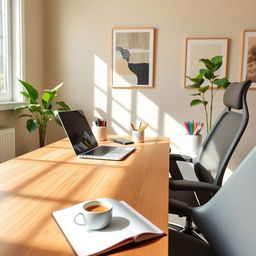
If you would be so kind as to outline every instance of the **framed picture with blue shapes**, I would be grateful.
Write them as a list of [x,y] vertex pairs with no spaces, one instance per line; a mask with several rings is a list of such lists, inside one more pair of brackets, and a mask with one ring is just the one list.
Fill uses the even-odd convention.
[[112,56],[111,79],[111,86],[115,88],[153,88],[153,77],[154,55],[154,28],[113,28],[112,33]]
[[252,84],[250,88],[251,89],[256,89],[256,30],[244,30],[243,33],[243,37],[242,44],[243,42],[242,51],[242,55],[241,76],[241,81],[246,80],[252,80]]

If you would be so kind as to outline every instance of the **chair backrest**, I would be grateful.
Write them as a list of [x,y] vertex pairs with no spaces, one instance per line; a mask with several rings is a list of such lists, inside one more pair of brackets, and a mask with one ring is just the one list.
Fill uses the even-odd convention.
[[211,198],[205,205],[198,207],[192,209],[192,217],[195,223],[207,240],[217,255],[226,256],[242,256],[240,255],[253,256],[256,254],[255,243],[255,232],[256,224],[254,221],[256,209],[255,194],[256,196],[256,188],[255,184],[256,178],[256,146],[243,161],[235,172],[213,198]]
[[[202,146],[195,161],[195,165],[194,166],[196,175],[200,181],[214,183],[221,186],[224,173],[230,159],[248,124],[249,116],[246,98],[247,92],[252,82],[248,80],[243,82],[229,84],[224,93],[223,102],[226,107],[214,124],[208,135],[204,141]],[[210,173],[215,173],[216,175],[214,179],[212,177]]]

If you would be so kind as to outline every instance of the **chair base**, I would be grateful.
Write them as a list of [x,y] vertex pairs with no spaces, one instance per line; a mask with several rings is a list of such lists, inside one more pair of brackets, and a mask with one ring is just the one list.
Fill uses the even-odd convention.
[[186,226],[184,227],[179,225],[175,223],[172,223],[168,222],[168,228],[174,230],[191,236],[195,238],[203,241],[206,242],[206,240],[196,232],[192,225],[192,221],[186,221]]

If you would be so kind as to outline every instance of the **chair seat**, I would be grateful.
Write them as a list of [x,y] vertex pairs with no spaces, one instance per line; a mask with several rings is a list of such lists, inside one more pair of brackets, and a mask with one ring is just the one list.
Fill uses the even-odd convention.
[[209,245],[209,244],[201,240],[194,238],[191,236],[169,229],[169,256],[185,256],[189,255],[204,256],[213,256],[215,255],[212,249]]

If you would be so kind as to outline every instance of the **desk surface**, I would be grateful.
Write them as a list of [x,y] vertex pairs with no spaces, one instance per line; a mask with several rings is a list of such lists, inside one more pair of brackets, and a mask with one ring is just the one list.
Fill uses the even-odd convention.
[[[137,148],[135,152],[123,161],[112,161],[81,159],[76,158],[69,142],[65,139],[49,145],[6,162],[0,165],[0,242],[0,255],[9,255],[54,256],[60,255],[70,256],[75,254],[58,227],[51,215],[53,211],[68,207],[83,201],[103,197],[110,197],[114,199],[125,201],[168,234],[168,162],[169,140],[164,138],[156,138],[154,139],[146,139],[144,144],[135,144]],[[159,239],[153,240],[112,255],[144,255],[151,256],[159,255],[164,256],[168,254],[168,240],[166,236]]]

